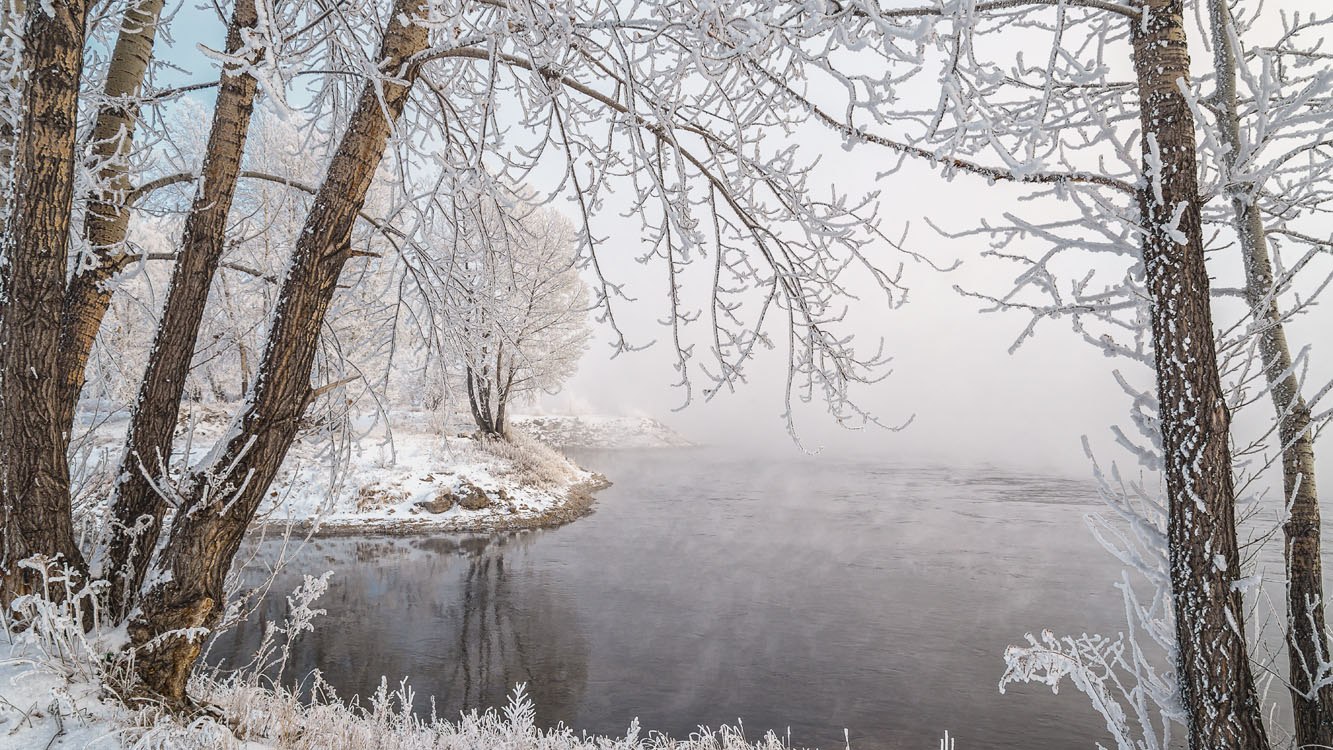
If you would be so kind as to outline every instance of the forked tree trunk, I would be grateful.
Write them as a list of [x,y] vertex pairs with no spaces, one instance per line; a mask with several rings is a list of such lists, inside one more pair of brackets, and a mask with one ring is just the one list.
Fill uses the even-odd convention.
[[[254,77],[223,69],[200,181],[185,225],[183,238],[145,374],[133,407],[125,451],[117,476],[112,515],[116,530],[108,551],[108,569],[115,612],[133,603],[160,532],[165,505],[156,488],[163,487],[164,473],[169,465],[179,406],[211,284],[219,265],[224,246],[226,222],[234,196],[257,87]],[[233,54],[242,47],[242,29],[252,28],[257,21],[254,0],[237,0],[228,29],[227,50]]]
[[25,20],[23,66],[27,76],[21,99],[22,117],[15,148],[10,224],[0,245],[5,270],[0,275],[0,478],[0,500],[4,514],[3,541],[0,559],[4,577],[0,606],[6,606],[14,595],[31,590],[37,579],[16,564],[30,555],[63,556],[74,568],[85,569],[72,531],[66,425],[59,423],[58,346],[65,277],[74,165],[77,104],[82,69],[86,6],[82,0],[53,0],[29,6]]
[[[504,439],[508,439],[507,414],[508,390],[497,387],[499,378],[491,372],[489,365],[479,372],[469,365],[465,370],[465,379],[470,410],[479,432],[485,436]],[[497,367],[500,361],[497,356]]]
[[184,701],[187,677],[203,645],[202,630],[215,626],[225,605],[223,583],[244,534],[290,446],[313,393],[310,377],[321,330],[343,266],[351,255],[350,234],[387,143],[392,123],[403,111],[418,69],[407,61],[427,47],[427,29],[412,22],[422,14],[425,0],[398,0],[376,58],[392,79],[366,85],[305,222],[284,280],[255,385],[233,429],[198,474],[193,487],[173,519],[168,543],[157,563],[168,577],[144,594],[141,615],[131,623],[130,634],[138,650],[136,668],[147,687],[171,702]]
[[478,430],[484,434],[494,434],[494,428],[490,416],[488,394],[485,389],[486,383],[484,378],[480,377],[469,364],[465,369],[465,379],[470,410]]
[[1265,228],[1260,209],[1235,174],[1242,154],[1236,85],[1237,59],[1228,0],[1209,0],[1217,85],[1217,100],[1221,138],[1226,147],[1227,185],[1246,275],[1246,296],[1255,323],[1260,329],[1259,350],[1279,426],[1278,434],[1281,442],[1284,496],[1291,515],[1284,526],[1288,606],[1287,644],[1296,747],[1333,747],[1333,685],[1314,686],[1313,677],[1330,656],[1326,627],[1320,546],[1321,522],[1315,473],[1314,439],[1309,408],[1301,394],[1276,297]]
[[1241,594],[1235,584],[1240,577],[1228,413],[1218,375],[1210,308],[1209,281],[1203,255],[1193,116],[1181,88],[1189,81],[1189,62],[1181,0],[1144,0],[1140,6],[1145,18],[1132,24],[1133,60],[1137,78],[1144,145],[1144,181],[1138,199],[1143,229],[1143,256],[1149,290],[1168,501],[1169,562],[1176,627],[1178,678],[1186,712],[1190,747],[1194,750],[1264,750],[1268,745],[1248,657]]
[[75,268],[64,299],[59,361],[62,423],[70,426],[83,384],[89,354],[113,293],[107,283],[123,264],[124,248],[130,213],[125,201],[132,187],[128,173],[128,157],[137,125],[138,109],[135,98],[139,95],[152,54],[157,27],[165,0],[140,0],[127,8],[108,66],[104,92],[106,102],[98,112],[91,138],[92,161],[97,164],[99,189],[88,196],[83,235],[96,261],[92,268]]

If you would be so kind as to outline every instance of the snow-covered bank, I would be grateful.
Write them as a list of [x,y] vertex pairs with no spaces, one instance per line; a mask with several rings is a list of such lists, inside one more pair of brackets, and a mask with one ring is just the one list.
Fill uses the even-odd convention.
[[517,428],[549,445],[563,449],[636,449],[693,446],[693,442],[663,423],[648,417],[537,415],[514,416],[511,423]]
[[509,442],[458,435],[443,436],[430,430],[397,429],[392,443],[352,447],[341,472],[332,472],[316,460],[290,460],[275,484],[270,501],[260,512],[264,525],[317,525],[320,533],[449,531],[454,532],[506,530],[556,525],[573,520],[589,510],[594,492],[609,484],[604,476],[583,469],[543,443],[517,432]]
[[[419,412],[395,412],[391,431],[375,425],[369,418],[355,419],[335,430],[313,428],[297,436],[256,518],[255,527],[293,526],[323,534],[351,533],[478,532],[542,527],[562,524],[589,512],[594,492],[610,484],[604,476],[584,469],[548,445],[516,428],[510,441],[485,439],[443,426],[432,415]],[[75,464],[76,483],[101,502],[88,508],[97,519],[112,486],[110,472],[118,465],[125,426],[123,415],[113,414],[89,433],[87,458]],[[230,423],[227,413],[198,407],[184,419],[177,437],[180,454],[172,466],[175,472],[185,472],[186,461],[195,464]]]

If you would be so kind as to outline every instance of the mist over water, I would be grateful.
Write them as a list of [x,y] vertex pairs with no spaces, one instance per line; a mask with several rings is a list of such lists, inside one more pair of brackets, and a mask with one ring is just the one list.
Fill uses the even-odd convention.
[[[843,747],[845,727],[853,748],[933,748],[947,728],[963,748],[1069,748],[1106,738],[1103,720],[1069,684],[1056,696],[1043,686],[1017,686],[999,694],[1003,649],[1030,631],[1117,633],[1125,628],[1118,562],[1096,545],[1081,519],[1101,506],[1089,482],[996,469],[896,465],[854,457],[749,456],[709,449],[584,454],[578,458],[617,482],[599,496],[595,514],[558,529],[495,537],[333,538],[310,542],[281,574],[274,593],[290,591],[303,575],[334,571],[314,632],[298,640],[288,683],[318,667],[342,698],[370,695],[386,676],[391,686],[407,676],[417,693],[417,710],[452,717],[459,711],[502,705],[513,685],[526,682],[543,724],[562,722],[593,733],[622,734],[636,716],[645,729],[686,736],[699,726],[743,722],[749,736],[773,729],[801,746]],[[209,657],[212,663],[245,661],[261,637],[264,621],[284,618],[284,597],[272,596],[247,624],[217,637]]]

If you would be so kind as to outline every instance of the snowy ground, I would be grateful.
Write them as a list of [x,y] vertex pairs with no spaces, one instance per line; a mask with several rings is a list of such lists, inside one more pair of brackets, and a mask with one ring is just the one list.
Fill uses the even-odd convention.
[[[571,520],[588,511],[594,491],[607,485],[606,477],[584,470],[552,448],[517,428],[511,442],[481,439],[442,426],[430,414],[394,413],[392,429],[356,424],[333,434],[311,429],[294,443],[261,511],[256,524],[319,528],[319,533],[448,531],[469,532],[551,526]],[[80,480],[90,497],[105,498],[111,485],[111,473],[119,460],[125,420],[112,418],[98,427],[90,436],[87,462],[83,462]],[[204,411],[184,420],[177,440],[195,460],[208,450],[227,425],[224,415]]]
[[295,469],[285,470],[274,485],[270,501],[260,512],[267,524],[309,524],[318,520],[322,531],[474,531],[511,529],[558,524],[577,517],[589,508],[592,493],[606,484],[604,477],[582,469],[542,443],[517,434],[511,444],[452,434],[446,438],[432,431],[396,430],[392,447],[384,444],[352,447],[344,469],[335,473],[316,460],[295,460]]

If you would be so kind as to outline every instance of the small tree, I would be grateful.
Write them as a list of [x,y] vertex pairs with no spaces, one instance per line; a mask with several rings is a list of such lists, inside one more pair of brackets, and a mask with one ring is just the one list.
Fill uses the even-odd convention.
[[455,262],[448,297],[455,312],[448,336],[449,355],[466,392],[469,408],[479,430],[487,436],[508,437],[508,406],[516,399],[556,390],[573,372],[588,343],[589,291],[574,263],[577,247],[574,226],[551,208],[531,210],[517,218],[500,209],[475,212],[475,220],[467,222],[469,232],[455,240]]

